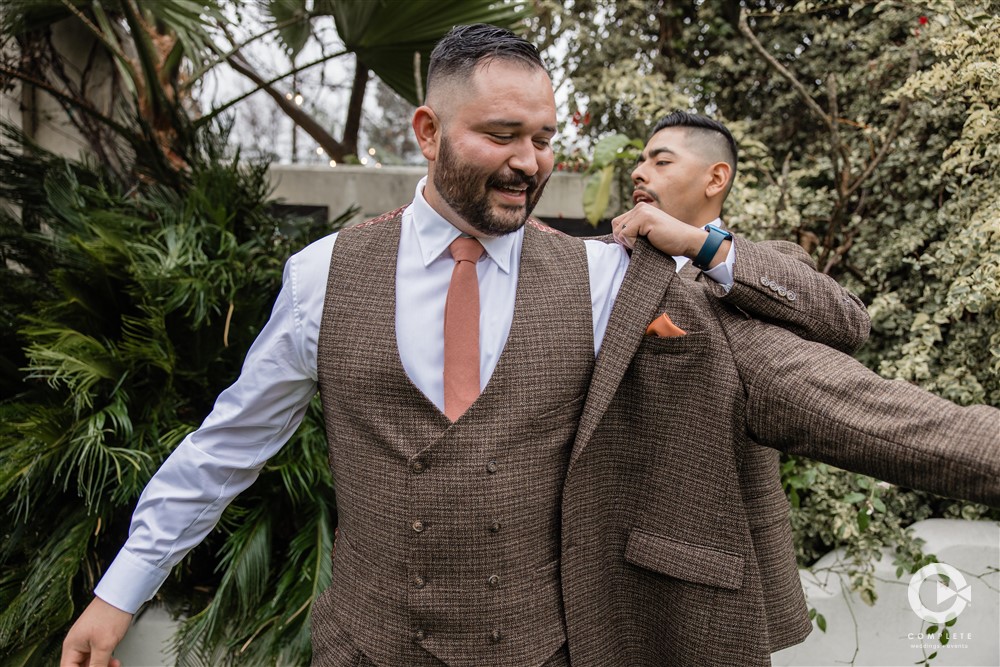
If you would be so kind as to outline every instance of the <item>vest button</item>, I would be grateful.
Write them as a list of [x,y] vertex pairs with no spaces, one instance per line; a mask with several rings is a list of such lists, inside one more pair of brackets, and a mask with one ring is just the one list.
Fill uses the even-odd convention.
[[496,521],[493,521],[490,527],[490,531],[496,533],[500,531],[502,527],[502,523],[498,520],[494,520]]
[[413,636],[415,642],[421,642],[425,640],[427,635],[426,631],[423,629],[417,629]]
[[498,469],[498,463],[494,460],[489,460],[486,465],[486,469],[488,473],[492,474],[496,473]]
[[496,588],[500,583],[500,578],[497,574],[493,574],[488,577],[487,581],[488,585],[492,588]]
[[411,525],[413,531],[419,533],[423,532],[425,529],[425,524],[419,520],[414,520]]
[[491,633],[490,638],[493,643],[498,643],[502,640],[503,636],[502,632],[498,628]]
[[420,474],[426,469],[426,465],[420,460],[414,460],[411,465],[411,469],[412,473],[416,474]]
[[417,589],[422,589],[425,587],[426,583],[425,579],[419,575],[414,577],[412,582],[414,587]]

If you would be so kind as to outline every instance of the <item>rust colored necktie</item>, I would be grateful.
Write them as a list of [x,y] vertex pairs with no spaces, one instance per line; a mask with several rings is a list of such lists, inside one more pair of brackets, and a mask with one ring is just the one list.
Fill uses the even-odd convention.
[[446,301],[444,325],[444,414],[454,423],[477,398],[480,392],[479,351],[479,289],[476,265],[484,250],[479,241],[474,238],[459,237],[448,246],[455,261]]

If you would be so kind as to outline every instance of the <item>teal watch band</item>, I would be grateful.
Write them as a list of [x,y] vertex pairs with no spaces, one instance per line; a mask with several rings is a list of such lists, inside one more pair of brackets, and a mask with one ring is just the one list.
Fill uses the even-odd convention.
[[709,235],[696,257],[692,260],[692,264],[697,268],[701,270],[707,270],[711,261],[724,241],[732,239],[732,234],[713,225],[709,224],[705,228]]

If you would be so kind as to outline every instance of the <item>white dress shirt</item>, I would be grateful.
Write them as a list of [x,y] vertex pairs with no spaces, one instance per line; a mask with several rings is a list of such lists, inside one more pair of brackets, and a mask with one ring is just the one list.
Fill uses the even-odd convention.
[[[254,481],[268,459],[277,453],[296,430],[317,387],[317,343],[324,306],[331,255],[337,237],[336,232],[312,244],[287,260],[282,285],[270,318],[248,352],[239,379],[219,396],[213,409],[200,428],[186,437],[158,470],[141,495],[134,512],[128,540],[95,589],[95,594],[114,606],[132,613],[154,595],[174,565],[210,532],[228,504]],[[403,212],[396,271],[396,337],[404,370],[416,386],[443,412],[443,325],[445,301],[454,262],[446,248],[461,233],[425,203],[422,179],[416,189],[413,204]],[[512,322],[524,229],[513,234],[481,240],[487,252],[477,266],[480,291],[480,378],[485,388],[505,345]],[[595,347],[597,353],[630,257],[620,245],[586,240]],[[725,287],[732,285],[733,250],[725,262],[706,273]]]

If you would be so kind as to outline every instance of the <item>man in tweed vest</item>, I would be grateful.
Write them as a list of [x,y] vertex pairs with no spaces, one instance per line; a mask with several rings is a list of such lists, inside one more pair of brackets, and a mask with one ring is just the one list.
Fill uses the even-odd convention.
[[[130,537],[64,643],[63,665],[106,665],[135,608],[154,593],[173,564],[211,528],[225,506],[290,435],[317,386],[322,395],[338,497],[340,533],[333,558],[333,583],[313,607],[314,663],[340,666],[764,664],[769,644],[758,629],[766,607],[738,475],[750,433],[766,444],[864,468],[885,478],[976,498],[996,498],[996,461],[984,434],[992,413],[933,403],[938,423],[922,417],[927,394],[878,379],[840,353],[745,314],[780,320],[821,337],[858,323],[857,306],[831,281],[795,261],[737,238],[712,245],[711,234],[664,215],[635,220],[636,230],[616,230],[634,248],[569,239],[527,219],[552,169],[555,108],[551,85],[534,48],[507,32],[484,26],[456,27],[433,54],[426,101],[412,121],[429,169],[409,206],[320,241],[289,260],[282,292],[236,383],[221,395],[211,415],[163,464],[138,503]],[[449,248],[462,235],[478,239],[485,253],[475,266],[480,290],[480,394],[460,416],[445,417],[443,313],[454,261]],[[696,257],[709,279],[697,283],[674,280],[675,256]],[[644,336],[648,324],[667,311],[685,336]],[[765,269],[772,279],[801,296],[780,304],[758,281]],[[929,459],[954,461],[947,474],[931,475]],[[730,636],[692,643],[695,628]],[[958,452],[947,446],[951,429],[967,444]]]

